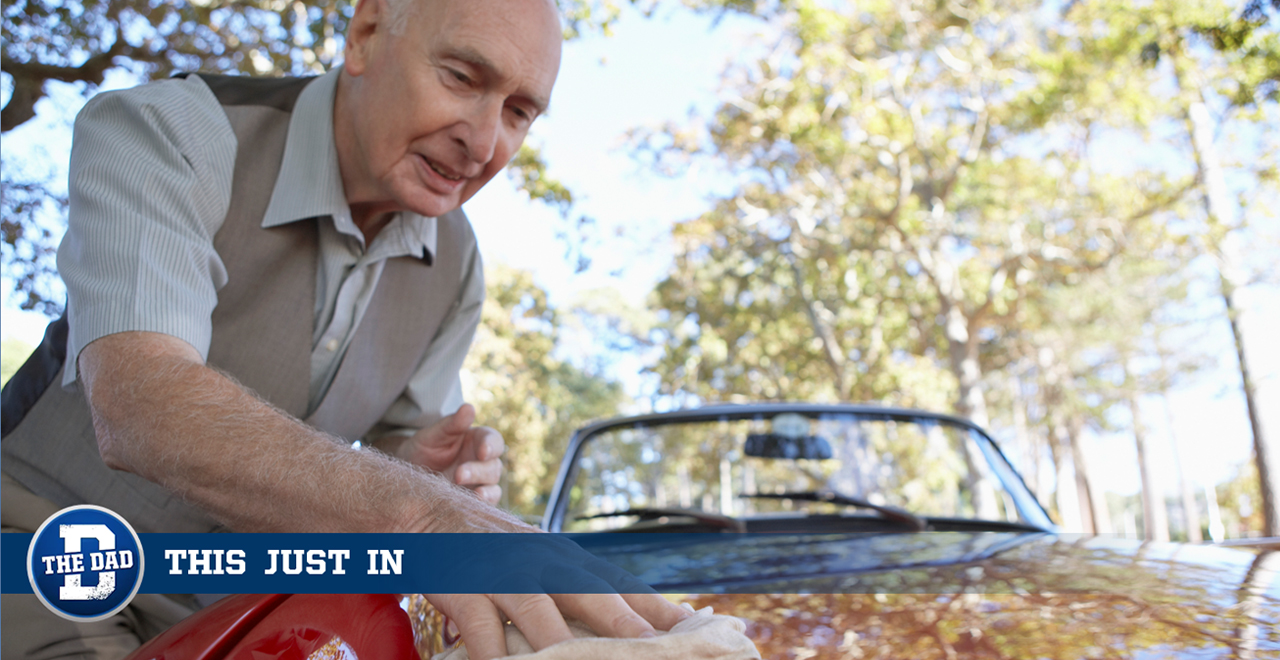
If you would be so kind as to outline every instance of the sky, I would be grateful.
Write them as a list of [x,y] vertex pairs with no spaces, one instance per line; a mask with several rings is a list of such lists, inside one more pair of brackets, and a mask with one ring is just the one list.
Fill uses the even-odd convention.
[[[732,59],[760,46],[756,34],[767,28],[754,20],[729,17],[713,27],[711,19],[671,8],[645,19],[627,6],[611,37],[590,36],[566,45],[550,114],[539,121],[529,139],[542,146],[551,171],[581,199],[575,211],[597,218],[603,242],[590,251],[594,266],[579,275],[564,257],[565,245],[555,237],[556,212],[526,198],[501,174],[466,205],[487,264],[502,263],[531,271],[557,307],[572,304],[582,292],[606,285],[630,301],[642,301],[669,265],[668,231],[674,221],[694,216],[707,207],[708,196],[726,183],[713,172],[695,171],[675,180],[648,173],[624,149],[626,131],[667,121],[683,121],[691,109],[707,114],[717,99],[721,74]],[[1185,468],[1195,483],[1219,483],[1250,456],[1250,435],[1226,323],[1220,322],[1203,339],[1218,365],[1172,393],[1169,418],[1160,400],[1143,401],[1142,419],[1149,428],[1158,487],[1172,495],[1177,486],[1166,420],[1171,417]],[[1276,463],[1280,463],[1280,314],[1280,291],[1256,286],[1241,293],[1242,321],[1268,430]],[[67,126],[81,103],[73,90],[62,88],[38,106],[39,118],[4,137],[5,168],[14,166],[13,154],[44,154],[37,160],[64,171],[71,140]],[[1091,469],[1104,489],[1126,495],[1138,492],[1138,476],[1131,434],[1093,434],[1085,441]],[[37,344],[45,322],[42,316],[18,311],[4,283],[0,335]],[[632,356],[606,356],[617,376],[633,391],[643,386],[635,374],[641,364]],[[129,86],[132,80],[117,76],[107,80],[106,88]]]

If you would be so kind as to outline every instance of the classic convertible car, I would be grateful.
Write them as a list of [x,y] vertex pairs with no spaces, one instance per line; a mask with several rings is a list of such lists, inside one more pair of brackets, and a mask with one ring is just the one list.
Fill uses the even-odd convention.
[[[963,419],[924,412],[849,405],[761,404],[714,407],[612,420],[585,427],[573,436],[543,520],[546,531],[582,533],[577,542],[674,598],[744,618],[762,657],[782,659],[959,658],[1280,658],[1280,551],[1142,542],[1113,537],[1064,534],[1057,528],[987,433]],[[250,658],[410,658],[442,644],[421,599],[383,596],[239,596],[203,612],[133,655],[136,660]]]
[[849,405],[764,404],[716,407],[608,421],[584,428],[573,437],[543,521],[552,532],[707,532],[700,541],[664,545],[659,534],[626,537],[635,542],[588,547],[666,593],[681,592],[693,605],[743,617],[764,658],[1011,658],[1280,658],[1280,552],[1161,543],[1061,533],[986,432],[964,419],[924,412]]

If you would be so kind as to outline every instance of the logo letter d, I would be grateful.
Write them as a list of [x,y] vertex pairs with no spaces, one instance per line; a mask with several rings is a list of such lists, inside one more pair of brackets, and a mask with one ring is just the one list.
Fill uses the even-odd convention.
[[[96,524],[66,524],[59,526],[59,534],[64,542],[64,552],[68,554],[81,552],[83,539],[97,539],[100,551],[114,550],[116,546],[116,536],[106,525]],[[63,600],[105,600],[115,589],[116,576],[114,571],[99,572],[98,584],[91,586],[81,586],[81,574],[64,575],[64,584],[59,588],[59,597]]]

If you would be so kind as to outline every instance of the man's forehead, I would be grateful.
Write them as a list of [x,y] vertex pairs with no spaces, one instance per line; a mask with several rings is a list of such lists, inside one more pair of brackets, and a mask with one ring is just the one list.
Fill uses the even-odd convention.
[[529,88],[520,90],[543,109],[547,106],[559,65],[561,34],[558,14],[551,0],[399,0],[421,3],[432,11],[422,12],[416,19],[427,23],[428,31],[436,33],[432,45],[433,56],[457,59],[497,76],[508,78],[520,77]]
[[558,10],[552,0],[387,0],[393,2],[418,2],[423,10],[412,20],[422,20],[446,37],[460,29],[468,32],[472,31],[510,38],[522,38],[531,44],[543,40],[549,40],[558,46],[563,38]]

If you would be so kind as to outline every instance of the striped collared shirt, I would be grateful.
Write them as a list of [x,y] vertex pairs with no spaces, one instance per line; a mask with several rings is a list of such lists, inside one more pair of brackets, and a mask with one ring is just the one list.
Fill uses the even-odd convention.
[[[70,329],[64,387],[75,384],[75,359],[86,344],[108,334],[137,330],[165,333],[185,340],[207,358],[212,332],[210,317],[227,275],[212,241],[227,213],[237,144],[228,119],[211,91],[198,76],[190,76],[97,95],[77,118],[71,159],[69,228],[58,253],[59,269],[67,285]],[[314,410],[328,389],[373,294],[387,259],[402,256],[429,258],[436,250],[436,219],[400,212],[368,245],[352,220],[344,194],[334,140],[332,111],[339,69],[310,82],[299,96],[291,116],[283,161],[263,222],[264,228],[321,216],[309,405]],[[477,252],[463,260],[470,265],[459,296],[405,392],[387,412],[372,434],[406,431],[452,412],[462,401],[458,373],[480,317],[484,294],[483,269]]]

